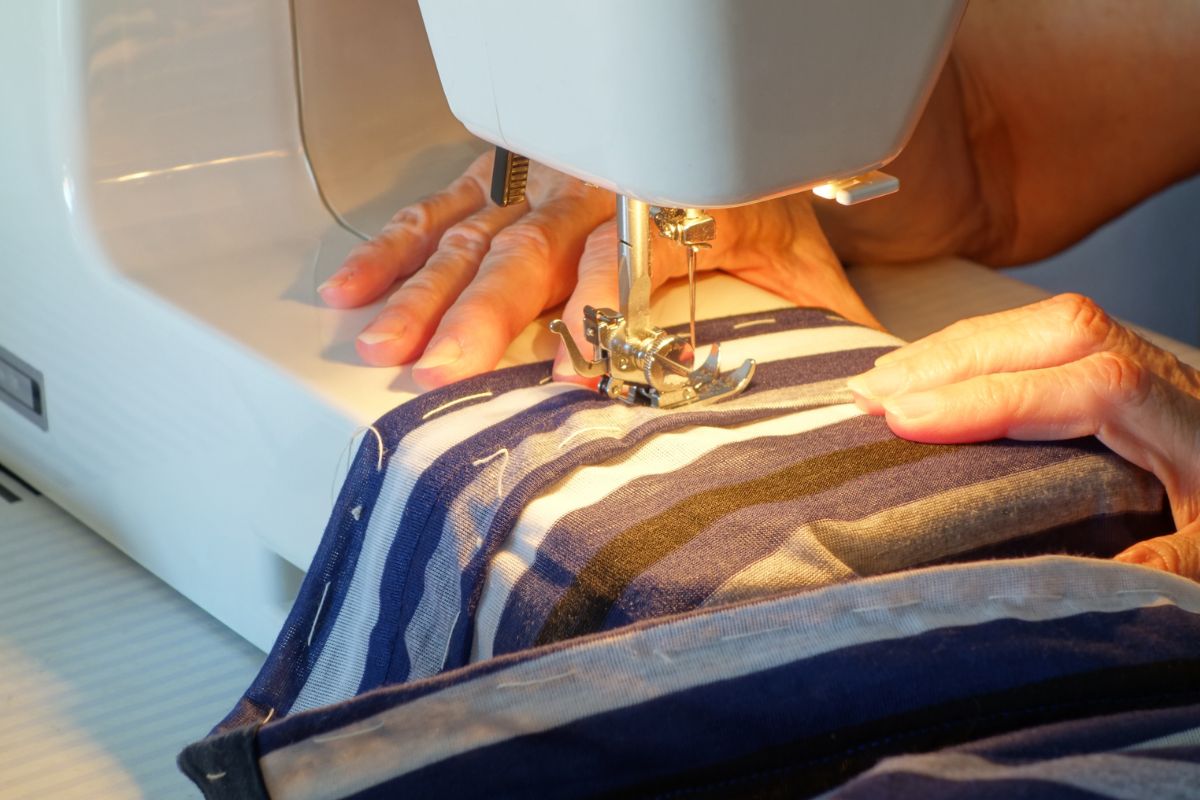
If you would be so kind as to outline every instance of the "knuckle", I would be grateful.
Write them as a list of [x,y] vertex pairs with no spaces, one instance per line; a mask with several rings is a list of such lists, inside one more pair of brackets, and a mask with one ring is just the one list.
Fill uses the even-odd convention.
[[1091,298],[1077,293],[1067,293],[1056,296],[1053,300],[1066,322],[1072,335],[1077,341],[1092,347],[1100,347],[1109,341],[1115,325],[1110,316]]
[[401,308],[421,310],[435,307],[440,303],[442,292],[439,283],[433,279],[418,273],[404,283],[404,285],[391,295],[387,302],[387,307],[396,309]]
[[415,204],[399,210],[384,227],[384,234],[400,231],[405,231],[415,233],[422,233],[430,226],[431,218],[430,199],[424,199]]
[[493,240],[492,245],[493,250],[499,253],[508,254],[517,251],[523,251],[535,258],[545,261],[549,260],[551,252],[551,244],[549,236],[546,230],[540,226],[528,224],[517,224],[504,229],[497,234]]
[[1110,402],[1124,406],[1135,406],[1141,404],[1149,394],[1151,379],[1151,374],[1141,363],[1123,354],[1106,351],[1092,355],[1088,359],[1091,367],[1097,376],[1101,390]]
[[438,251],[452,255],[479,258],[486,252],[491,243],[490,233],[478,222],[468,220],[451,227],[441,238],[438,245]]

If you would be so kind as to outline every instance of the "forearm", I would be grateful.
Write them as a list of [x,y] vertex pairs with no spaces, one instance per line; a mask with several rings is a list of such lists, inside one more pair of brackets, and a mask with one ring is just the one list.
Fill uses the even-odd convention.
[[848,261],[907,261],[960,254],[993,265],[1023,263],[1059,251],[1154,192],[1200,170],[1200,8],[1200,4],[1177,0],[1130,3],[1113,0],[972,0],[957,37],[950,61],[908,146],[890,167],[902,180],[901,193],[860,208],[842,209],[826,205],[817,210],[840,255]]

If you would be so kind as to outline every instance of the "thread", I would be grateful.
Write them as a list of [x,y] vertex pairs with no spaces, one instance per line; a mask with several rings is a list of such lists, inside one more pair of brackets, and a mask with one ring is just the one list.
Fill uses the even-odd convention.
[[455,399],[447,402],[425,413],[422,417],[422,421],[428,420],[431,417],[453,406],[473,400],[490,397],[494,394],[492,390],[480,393],[474,394]]
[[306,642],[306,647],[311,647],[317,625],[319,620],[332,582],[326,582],[324,586],[323,592],[314,616]]
[[570,442],[577,437],[584,433],[596,431],[608,431],[620,433],[621,429],[615,426],[596,426],[590,427],[582,428],[573,432],[564,438],[559,444],[557,449],[562,449]]
[[485,465],[498,458],[502,458],[502,463],[500,471],[497,477],[497,499],[501,499],[503,495],[502,483],[504,474],[508,463],[509,451],[507,448],[501,448],[494,453],[486,457],[478,459],[472,462],[472,465],[477,467]]
[[742,328],[776,323],[776,318],[773,317],[755,320],[748,320],[732,324],[732,329],[737,330]]

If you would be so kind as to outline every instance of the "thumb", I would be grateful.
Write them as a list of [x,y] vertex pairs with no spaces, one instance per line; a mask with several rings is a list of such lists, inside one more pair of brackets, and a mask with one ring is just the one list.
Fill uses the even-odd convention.
[[[586,357],[590,356],[590,348],[583,335],[583,311],[586,304],[598,308],[616,308],[619,303],[619,295],[616,256],[617,252],[617,234],[615,221],[609,221],[596,228],[588,237],[580,259],[577,284],[574,291],[564,307],[562,318],[574,340]],[[572,367],[564,345],[560,343],[555,360],[553,372],[555,380],[594,385],[595,380],[579,376]]]
[[1131,564],[1136,564],[1180,575],[1195,580],[1200,580],[1200,520],[1195,520],[1176,533],[1158,537],[1137,543],[1116,556],[1114,560]]

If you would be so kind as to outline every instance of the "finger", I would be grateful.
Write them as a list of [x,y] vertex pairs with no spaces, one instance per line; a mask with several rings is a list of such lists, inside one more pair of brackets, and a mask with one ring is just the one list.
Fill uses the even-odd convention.
[[1175,533],[1137,543],[1114,557],[1117,561],[1144,566],[1180,575],[1195,580],[1200,580],[1200,520]]
[[909,358],[925,350],[940,347],[952,342],[1001,328],[1012,328],[1014,324],[1027,323],[1041,318],[1044,312],[1058,307],[1061,295],[1023,306],[958,320],[943,328],[895,350],[885,354],[876,359],[876,365],[882,365]]
[[1077,295],[1062,295],[1034,305],[957,323],[941,333],[878,358],[875,368],[848,381],[848,386],[868,404],[877,404],[880,399],[892,395],[923,390],[994,372],[1014,372],[1062,365],[1099,352],[1114,352],[1129,356],[1159,376],[1186,390],[1198,385],[1193,370],[1117,323],[1090,299]]
[[931,443],[975,442],[1006,437],[1022,440],[1055,440],[1094,435],[1120,456],[1154,473],[1165,485],[1178,526],[1200,518],[1200,401],[1173,386],[1125,355],[1105,352],[1060,367],[980,376],[932,390],[886,398],[881,402],[890,428],[901,437]]
[[[619,292],[617,272],[617,232],[615,220],[600,226],[588,236],[579,264],[578,281],[575,289],[564,308],[562,317],[581,352],[587,357],[591,357],[591,347],[586,342],[583,332],[583,308],[588,305],[598,308],[617,308],[619,304]],[[564,345],[560,344],[556,355],[553,373],[555,380],[588,384],[596,382],[578,375],[572,366]]]
[[421,269],[414,274],[394,293],[378,316],[357,338],[356,347],[364,362],[377,366],[390,366],[411,362],[424,349],[443,315],[474,277],[495,235],[527,212],[524,206],[501,207],[488,204],[473,215],[449,228],[439,241],[437,249]]
[[852,321],[881,330],[883,326],[870,311],[850,283],[841,264],[816,220],[808,201],[787,198],[758,205],[731,209],[719,215],[731,234],[725,237],[718,234],[709,263],[722,264],[740,277],[797,305],[827,308]]
[[574,285],[586,237],[612,212],[607,203],[595,202],[603,197],[599,194],[586,196],[561,196],[545,203],[495,236],[474,280],[444,316],[421,359],[412,368],[416,382],[427,387],[439,386],[493,368],[516,335],[546,308],[564,300]]
[[448,228],[483,207],[487,201],[487,190],[492,158],[490,153],[479,157],[463,174],[445,189],[399,211],[376,236],[353,249],[337,272],[317,289],[327,305],[337,308],[357,307],[373,301],[387,291],[397,279],[407,277],[421,267],[434,251],[439,240]]

